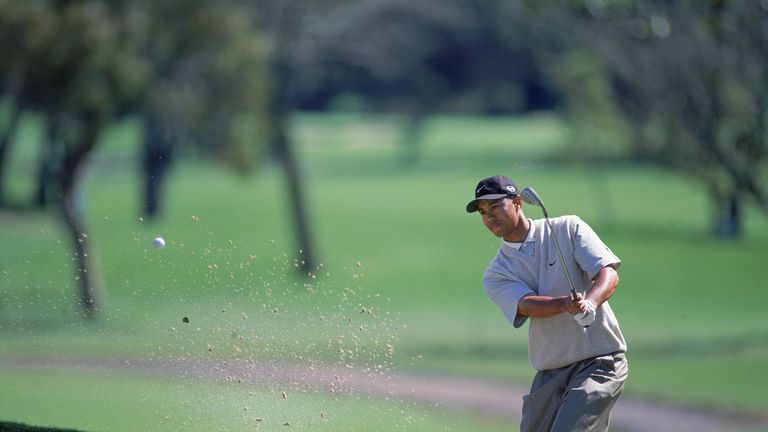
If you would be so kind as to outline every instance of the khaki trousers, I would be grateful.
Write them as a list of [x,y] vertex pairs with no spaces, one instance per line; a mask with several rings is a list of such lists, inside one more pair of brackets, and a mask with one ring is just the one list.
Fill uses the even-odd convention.
[[523,410],[520,431],[525,432],[608,431],[611,409],[622,392],[628,373],[628,364],[624,353],[613,353],[584,360],[559,369],[540,371],[536,374],[529,394],[523,397]]

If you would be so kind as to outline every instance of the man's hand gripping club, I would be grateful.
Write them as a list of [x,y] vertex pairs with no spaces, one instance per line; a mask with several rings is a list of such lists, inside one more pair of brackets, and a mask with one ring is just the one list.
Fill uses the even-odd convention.
[[575,293],[575,299],[571,298],[571,303],[567,309],[569,313],[571,313],[575,321],[581,326],[586,328],[594,322],[596,315],[596,306],[589,300],[584,298],[583,293]]
[[564,296],[554,297],[530,295],[522,298],[518,304],[518,313],[529,317],[548,318],[563,313],[570,313],[579,324],[585,327],[592,323],[595,318],[595,305],[589,300],[584,299],[583,294],[577,293],[574,297],[570,295]]

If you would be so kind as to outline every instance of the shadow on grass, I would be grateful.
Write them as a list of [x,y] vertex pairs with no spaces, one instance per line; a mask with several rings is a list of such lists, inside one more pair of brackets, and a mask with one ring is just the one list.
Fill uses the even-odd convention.
[[25,424],[6,422],[0,421],[0,432],[80,432],[73,429],[65,429],[51,428],[30,426]]

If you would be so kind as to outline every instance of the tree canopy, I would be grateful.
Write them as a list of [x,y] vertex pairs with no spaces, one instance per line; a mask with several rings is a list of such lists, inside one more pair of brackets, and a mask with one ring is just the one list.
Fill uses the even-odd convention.
[[[87,156],[97,144],[103,128],[118,117],[125,115],[150,115],[165,127],[165,131],[174,135],[174,142],[193,145],[235,166],[252,163],[256,137],[242,135],[241,116],[253,115],[260,110],[259,93],[263,87],[261,39],[251,21],[252,13],[237,2],[188,1],[181,8],[174,2],[135,1],[125,2],[36,0],[27,2],[0,0],[0,47],[6,55],[0,59],[0,87],[13,112],[35,112],[42,115],[48,132],[40,179],[43,197],[57,204],[72,242],[81,302],[87,315],[93,316],[98,308],[98,284],[90,267],[88,232],[77,197],[77,185]],[[10,120],[0,135],[0,155],[6,154],[15,122]]]

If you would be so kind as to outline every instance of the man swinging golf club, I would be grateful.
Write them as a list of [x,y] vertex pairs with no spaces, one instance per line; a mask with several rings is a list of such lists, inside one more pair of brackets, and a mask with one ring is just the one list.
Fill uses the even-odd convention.
[[[615,316],[607,301],[615,291],[619,280],[617,270],[622,262],[600,239],[587,223],[576,216],[564,216],[550,219],[540,197],[530,188],[521,189],[508,177],[494,176],[481,180],[475,189],[475,197],[466,207],[467,213],[479,212],[486,227],[502,241],[500,248],[483,275],[484,292],[496,303],[513,326],[518,329],[529,319],[529,359],[537,372],[528,395],[523,397],[521,431],[608,431],[611,409],[621,393],[627,376],[626,344]],[[534,220],[525,217],[522,207],[524,201],[542,208],[545,218]]]

